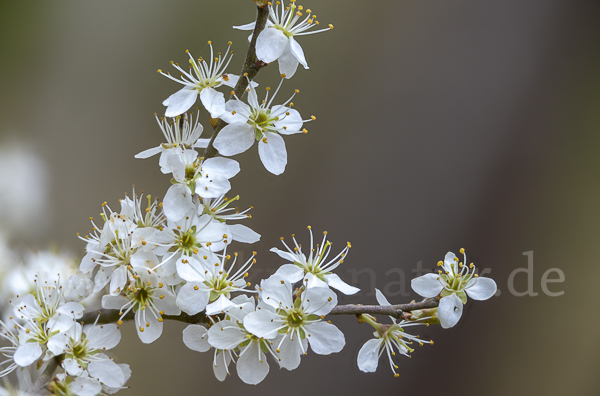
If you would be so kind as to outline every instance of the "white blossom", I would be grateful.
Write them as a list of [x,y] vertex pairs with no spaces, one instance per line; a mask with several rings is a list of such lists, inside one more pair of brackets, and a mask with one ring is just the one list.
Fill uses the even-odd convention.
[[138,334],[141,341],[145,343],[151,343],[158,339],[162,333],[163,329],[163,319],[162,315],[180,315],[181,311],[175,302],[175,295],[160,280],[158,276],[149,270],[146,271],[142,270],[134,276],[134,280],[125,291],[125,295],[114,296],[106,295],[102,298],[102,307],[106,309],[119,309],[120,313],[120,318],[117,324],[122,324],[122,318],[132,310],[135,312],[135,321]]
[[185,114],[170,118],[161,117],[160,120],[156,114],[154,115],[167,143],[163,143],[156,147],[145,150],[135,155],[135,158],[142,159],[149,158],[161,152],[160,163],[162,167],[164,162],[164,154],[166,150],[176,148],[192,149],[193,148],[203,148],[207,147],[209,139],[200,139],[204,127],[199,122],[199,113],[195,120],[192,114],[183,113]]
[[234,87],[238,80],[238,76],[231,74],[226,74],[225,71],[232,58],[233,52],[230,52],[231,41],[224,55],[218,53],[216,58],[213,49],[212,44],[209,40],[211,54],[208,62],[201,57],[196,61],[188,50],[185,52],[188,53],[191,72],[186,71],[176,63],[170,62],[180,73],[181,79],[178,79],[159,69],[158,72],[185,87],[173,94],[162,103],[167,107],[165,114],[168,117],[175,117],[187,111],[196,101],[198,94],[204,107],[210,114],[212,118],[218,118],[225,110],[225,101],[223,93],[214,90],[222,85]]
[[287,161],[287,153],[284,140],[281,136],[307,132],[303,127],[303,123],[316,119],[313,115],[310,120],[303,120],[299,112],[286,105],[294,98],[295,93],[282,105],[271,106],[281,86],[282,80],[273,96],[269,100],[269,88],[264,101],[260,104],[255,88],[251,86],[248,92],[248,105],[236,97],[226,103],[226,111],[220,117],[229,124],[223,128],[214,140],[214,146],[221,155],[228,156],[239,154],[246,151],[253,145],[254,141],[258,141],[258,148],[259,156],[266,169],[272,173],[278,175],[284,172]]
[[[380,324],[363,315],[363,319],[373,325],[376,329],[373,334],[375,338],[368,341],[362,346],[358,354],[357,361],[359,369],[365,372],[375,372],[378,366],[378,360],[385,350],[390,366],[395,377],[400,376],[395,370],[399,368],[394,362],[392,357],[396,355],[396,351],[402,355],[409,357],[413,350],[410,346],[413,342],[417,342],[421,345],[425,343],[433,344],[433,341],[422,340],[417,336],[413,336],[405,332],[403,328],[411,326],[420,325],[424,323],[410,322],[404,320],[399,323],[392,317],[393,324],[389,325]],[[376,288],[376,297],[380,306],[387,306],[391,305],[380,291]]]
[[[259,35],[256,42],[256,55],[259,60],[268,63],[278,60],[280,73],[285,74],[287,78],[291,78],[295,73],[299,63],[306,69],[309,68],[302,48],[295,38],[299,36],[317,33],[333,29],[333,25],[329,24],[328,28],[316,30],[310,30],[319,24],[311,10],[307,9],[304,16],[302,6],[296,4],[295,0],[291,0],[287,7],[283,0],[269,6],[269,19],[264,30]],[[254,30],[255,22],[240,26],[234,26],[235,29],[244,30]]]
[[[239,199],[239,195],[229,200],[223,195],[215,199],[203,198],[199,200],[198,211],[199,215],[207,214],[216,220],[224,223],[231,220],[238,220],[252,218],[249,213],[250,208],[240,212],[237,208],[231,208],[227,206]],[[227,224],[228,228],[227,234],[232,236],[232,240],[244,243],[254,243],[260,240],[260,235],[245,225],[239,224]]]
[[121,338],[121,334],[116,324],[97,325],[81,327],[78,323],[69,333],[70,337],[65,353],[65,358],[62,363],[62,366],[70,376],[80,376],[85,373],[97,379],[108,387],[114,388],[118,388],[124,385],[125,379],[122,371],[116,363],[103,353],[105,350],[109,350],[115,347],[119,342]]
[[[274,343],[277,353],[284,353],[298,356],[307,353],[307,343],[315,353],[323,355],[339,352],[345,344],[344,334],[335,326],[321,319],[337,305],[337,295],[328,288],[310,288],[302,291],[300,295],[294,299],[291,283],[275,275],[261,282],[261,299],[264,304],[260,306],[261,309],[249,314],[244,318],[243,325],[250,333],[268,340],[278,339]],[[288,359],[293,360],[293,356]]]
[[293,284],[305,278],[308,287],[332,287],[347,295],[351,295],[356,293],[361,290],[349,285],[343,281],[337,274],[331,272],[342,264],[352,244],[348,242],[343,250],[333,258],[328,260],[329,255],[331,251],[332,243],[327,240],[327,232],[323,232],[323,239],[320,245],[314,246],[312,228],[308,226],[310,234],[310,244],[308,258],[302,251],[301,245],[297,243],[295,236],[292,236],[294,245],[291,249],[285,242],[283,237],[281,240],[287,251],[283,251],[273,247],[270,251],[275,253],[284,259],[290,261],[290,264],[285,264],[280,267],[275,274],[285,279]]
[[196,258],[189,256],[184,256],[177,261],[177,275],[187,282],[179,291],[177,297],[177,305],[185,312],[191,315],[198,313],[205,309],[207,315],[213,315],[226,311],[235,304],[230,301],[232,292],[243,291],[249,285],[245,280],[248,271],[256,261],[253,254],[243,265],[236,269],[235,265],[239,254],[235,253],[233,261],[227,268],[227,261],[232,258],[224,251],[221,257],[208,250],[204,255],[197,255]]
[[480,277],[475,272],[474,264],[466,265],[466,255],[464,249],[460,249],[464,256],[464,263],[459,261],[455,254],[451,252],[446,253],[444,262],[439,261],[438,266],[442,267],[445,273],[440,270],[438,274],[426,274],[411,281],[411,285],[414,291],[425,298],[431,298],[441,295],[438,310],[438,314],[441,326],[446,329],[455,326],[462,314],[463,306],[467,300],[467,296],[480,301],[489,299],[496,293],[497,287],[495,281],[489,278]]
[[0,377],[7,375],[16,369],[17,365],[14,360],[14,355],[19,345],[19,340],[17,336],[0,320],[0,340],[3,339],[9,342],[9,346],[0,346],[0,357],[7,359],[0,361]]

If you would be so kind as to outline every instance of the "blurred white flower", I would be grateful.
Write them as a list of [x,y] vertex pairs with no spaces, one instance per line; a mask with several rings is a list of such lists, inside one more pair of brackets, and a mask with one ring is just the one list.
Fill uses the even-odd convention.
[[30,239],[32,235],[43,230],[49,219],[47,213],[47,206],[49,191],[49,181],[48,168],[42,159],[31,146],[15,140],[0,143],[0,232],[6,233],[8,237],[25,236]]

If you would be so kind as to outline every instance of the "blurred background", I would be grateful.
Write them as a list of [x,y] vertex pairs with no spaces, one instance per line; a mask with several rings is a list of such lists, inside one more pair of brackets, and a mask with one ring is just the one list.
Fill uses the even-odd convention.
[[[359,296],[340,297],[340,303],[375,303],[373,287],[383,289],[393,304],[418,298],[408,286],[418,264],[428,271],[450,250],[467,249],[468,258],[497,281],[501,293],[487,302],[470,302],[458,327],[418,329],[421,335],[435,340],[435,346],[417,347],[411,360],[397,356],[400,377],[395,379],[383,358],[376,374],[361,373],[356,366],[357,351],[371,336],[371,329],[350,317],[333,319],[346,335],[347,346],[340,354],[322,357],[309,353],[296,371],[279,370],[271,359],[271,373],[259,386],[247,386],[234,374],[221,384],[212,375],[212,355],[189,351],[181,341],[182,324],[169,322],[162,337],[149,347],[140,342],[131,323],[124,326],[124,339],[113,353],[134,372],[123,395],[225,393],[300,395],[369,394],[529,395],[599,395],[600,344],[598,307],[600,196],[600,2],[585,1],[381,1],[331,0],[300,3],[316,12],[322,24],[334,23],[334,31],[300,38],[311,69],[299,71],[280,91],[282,101],[298,87],[301,92],[293,101],[303,116],[316,115],[307,135],[287,137],[288,167],[283,176],[272,176],[261,165],[255,147],[237,158],[243,171],[232,180],[234,194],[242,195],[240,207],[254,205],[250,226],[263,235],[261,242],[247,249],[259,252],[254,281],[267,276],[283,262],[267,249],[279,245],[279,237],[294,233],[307,243],[306,225],[326,231],[338,247],[351,240],[353,248],[338,274],[363,289]],[[196,56],[208,56],[207,39],[223,51],[232,39],[236,54],[229,70],[238,73],[246,51],[246,32],[234,31],[231,26],[251,22],[256,15],[251,0],[191,1],[130,0],[26,2],[0,1],[0,153],[2,190],[26,187],[18,200],[30,217],[13,219],[11,206],[1,201],[0,214],[12,245],[42,249],[57,245],[82,257],[84,247],[75,234],[86,233],[104,201],[114,206],[132,186],[162,198],[169,185],[169,177],[160,173],[157,159],[135,160],[134,155],[163,141],[152,114],[164,112],[161,102],[180,87],[155,72],[170,69],[169,61],[187,62],[186,48]],[[257,81],[264,87],[278,84],[276,65],[262,70]],[[538,295],[515,296],[508,288],[510,273],[528,266],[528,257],[533,257],[532,272],[514,275],[514,290]],[[2,161],[18,150],[26,150],[26,164]],[[554,267],[563,272],[565,281],[546,284],[553,297],[542,289],[542,279],[561,279]]]

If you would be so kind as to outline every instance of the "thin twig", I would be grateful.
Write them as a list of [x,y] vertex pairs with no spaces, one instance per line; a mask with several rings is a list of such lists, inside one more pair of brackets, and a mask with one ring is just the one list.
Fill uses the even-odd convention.
[[[440,302],[436,299],[428,299],[421,302],[415,302],[404,304],[386,306],[353,304],[336,306],[329,314],[332,315],[358,315],[363,314],[392,316],[398,318],[409,319],[411,311],[433,308],[437,307]],[[81,321],[87,324],[94,323],[99,314],[98,324],[116,323],[119,319],[118,310],[103,309],[99,311],[86,313]],[[171,315],[163,315],[163,319],[177,321],[190,324],[210,323],[209,319],[204,313],[200,313],[193,315],[183,313],[179,316]],[[131,312],[121,319],[124,321],[133,320],[134,316]]]
[[[252,36],[245,61],[238,81],[234,89],[235,95],[240,98],[246,90],[250,81],[254,79],[261,69],[267,65],[267,64],[257,59],[256,54],[256,43],[258,35],[264,30],[269,14],[268,6],[257,6],[257,15],[255,27]],[[219,119],[218,124],[214,127],[214,131],[209,143],[203,154],[203,158],[211,158],[217,155],[218,151],[214,148],[213,144],[215,139],[219,133],[226,125],[224,121]]]

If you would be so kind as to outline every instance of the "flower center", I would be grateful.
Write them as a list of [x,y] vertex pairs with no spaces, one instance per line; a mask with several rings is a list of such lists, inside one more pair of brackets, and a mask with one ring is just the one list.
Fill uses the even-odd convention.
[[289,326],[294,328],[299,327],[304,324],[305,314],[302,310],[298,309],[293,309],[287,312],[287,321]]

